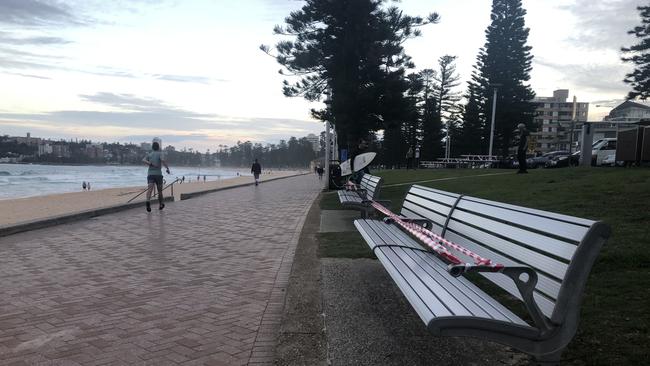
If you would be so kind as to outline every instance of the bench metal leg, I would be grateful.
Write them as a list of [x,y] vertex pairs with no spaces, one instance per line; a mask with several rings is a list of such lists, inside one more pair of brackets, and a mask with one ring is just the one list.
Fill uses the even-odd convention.
[[368,217],[368,210],[366,209],[361,209],[360,214],[361,214],[361,218],[363,219],[367,219]]

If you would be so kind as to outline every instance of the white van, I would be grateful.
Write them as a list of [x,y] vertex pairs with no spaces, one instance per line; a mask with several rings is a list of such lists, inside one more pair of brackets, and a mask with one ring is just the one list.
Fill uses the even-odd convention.
[[603,164],[603,160],[609,155],[616,154],[616,150],[617,138],[604,138],[598,140],[592,144],[592,165],[596,165],[599,166]]

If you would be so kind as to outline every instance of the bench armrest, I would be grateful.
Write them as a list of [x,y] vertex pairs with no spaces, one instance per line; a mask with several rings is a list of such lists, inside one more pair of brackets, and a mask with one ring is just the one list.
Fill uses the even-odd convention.
[[512,279],[516,286],[528,311],[534,322],[543,334],[552,330],[552,326],[539,308],[534,298],[534,291],[538,281],[538,276],[536,271],[529,267],[522,266],[502,267],[497,267],[485,265],[450,265],[448,269],[452,276],[457,277],[463,273],[474,272],[483,272],[502,273]]

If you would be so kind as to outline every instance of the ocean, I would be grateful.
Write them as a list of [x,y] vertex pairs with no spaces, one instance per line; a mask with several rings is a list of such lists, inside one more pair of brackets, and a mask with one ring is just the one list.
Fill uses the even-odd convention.
[[[146,176],[147,168],[143,166],[126,166],[106,165],[102,166],[88,165],[83,166],[22,164],[0,164],[0,200],[45,195],[59,193],[82,191],[82,181],[90,182],[92,190],[121,187],[136,186],[146,187]],[[242,175],[250,175],[249,170],[243,168],[239,170],[235,169],[196,167],[171,167],[171,174],[163,176],[168,183],[179,177],[185,176],[186,180],[196,181],[198,174],[202,179],[205,174],[208,181],[236,177],[238,173]]]

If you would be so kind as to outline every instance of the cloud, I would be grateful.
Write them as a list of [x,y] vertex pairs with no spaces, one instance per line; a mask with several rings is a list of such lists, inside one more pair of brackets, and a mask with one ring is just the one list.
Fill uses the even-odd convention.
[[[196,76],[172,75],[166,74],[168,75],[153,75],[154,78],[161,80],[171,81],[178,82],[196,83],[205,84],[211,84],[212,79],[206,77]],[[216,81],[225,81],[227,80],[219,79]]]
[[244,131],[260,140],[286,138],[293,135],[301,136],[318,129],[318,122],[270,118],[243,118],[199,113],[170,105],[161,100],[154,98],[141,97],[129,94],[118,94],[106,92],[101,92],[96,94],[80,95],[81,100],[116,110],[110,111],[84,110],[66,110],[43,113],[0,113],[0,121],[23,121],[42,125],[93,128],[111,128],[153,130],[165,130],[171,132],[175,135],[185,135],[207,131],[212,135],[217,134],[241,135]]
[[72,13],[70,7],[61,2],[38,0],[2,0],[0,3],[0,24],[19,26],[31,26],[35,27],[48,26],[73,26],[86,25],[87,21],[80,18]]
[[51,80],[51,78],[43,76],[37,75],[20,73],[10,72],[3,72],[6,74],[24,77],[31,78],[33,78],[45,80]]
[[556,62],[539,57],[534,60],[535,64],[553,69],[564,75],[560,82],[569,82],[576,86],[581,90],[602,94],[607,93],[625,95],[629,87],[622,81],[627,71],[628,67],[620,64],[599,64],[595,63],[575,64],[569,64],[562,62]]
[[71,41],[58,37],[42,36],[38,36],[17,38],[10,36],[5,31],[4,33],[0,32],[0,44],[11,45],[55,45],[72,43]]
[[205,149],[215,149],[218,144],[226,144],[231,145],[237,141],[248,141],[266,143],[276,143],[280,140],[287,140],[292,136],[300,138],[310,133],[318,134],[322,127],[321,122],[273,118],[248,118],[201,114],[169,106],[158,99],[133,97],[126,95],[113,96],[107,95],[99,95],[94,98],[85,98],[99,102],[104,101],[113,106],[126,109],[138,109],[142,111],[115,111],[111,112],[89,111],[56,111],[48,113],[34,114],[0,113],[0,125],[4,133],[22,135],[31,131],[33,136],[48,138],[84,138],[105,142],[124,141],[137,142],[148,141],[154,136],[160,136],[165,143],[175,144],[179,147],[199,147]]
[[618,51],[620,47],[631,44],[634,40],[626,32],[641,23],[636,7],[644,4],[643,0],[575,0],[573,4],[561,7],[571,12],[575,16],[577,34],[568,37],[567,41],[578,47],[597,49],[614,49]]

